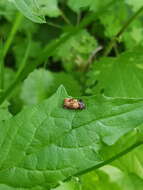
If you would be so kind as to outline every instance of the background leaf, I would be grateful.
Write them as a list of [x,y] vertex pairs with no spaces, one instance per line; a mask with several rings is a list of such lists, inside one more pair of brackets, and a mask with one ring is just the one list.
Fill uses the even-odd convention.
[[98,45],[96,40],[89,32],[85,30],[82,30],[70,38],[63,44],[58,47],[57,50],[54,54],[54,59],[59,60],[61,60],[65,69],[68,71],[74,70],[76,69],[80,71],[83,67],[84,68],[88,61],[89,57],[92,53],[97,47],[97,45]]
[[5,17],[8,21],[12,21],[14,19],[15,15],[16,9],[12,2],[9,1],[9,2],[6,0],[1,0],[0,3],[0,19],[2,16]]
[[28,18],[34,22],[41,23],[45,23],[45,20],[44,15],[39,15],[38,11],[39,7],[37,7],[37,0],[36,1],[24,0],[13,0],[13,1],[16,6],[22,13],[23,14]]
[[117,58],[104,58],[98,62],[94,64],[94,69],[87,75],[89,76],[87,84],[88,85],[92,87],[93,86],[92,90],[90,90],[94,93],[103,93],[107,96],[122,97],[142,97],[143,91],[143,85],[142,87],[143,79],[143,65],[142,67],[143,58],[141,53],[139,53],[143,50],[139,48],[137,48],[133,51],[127,52],[123,54]]
[[18,9],[28,18],[34,22],[41,23],[45,23],[45,16],[47,15],[51,17],[56,17],[60,15],[61,13],[58,7],[58,3],[57,0],[47,0],[49,1],[43,0],[12,0],[15,4]]
[[98,0],[94,1],[95,0],[80,0],[75,2],[74,0],[68,0],[68,4],[73,10],[78,12],[79,11],[83,8],[88,8],[93,11],[96,11],[103,7],[107,4],[113,1],[109,0],[103,0],[102,2]]
[[53,73],[49,71],[47,71],[43,69],[38,69],[40,70],[36,70],[30,74],[28,78],[25,80],[22,88],[21,97],[24,103],[28,105],[29,104],[35,104],[39,103],[43,100],[47,98],[52,95],[61,84],[62,84],[66,87],[68,92],[73,96],[78,96],[81,94],[80,89],[81,91],[79,83],[70,75],[63,72],[57,73]]

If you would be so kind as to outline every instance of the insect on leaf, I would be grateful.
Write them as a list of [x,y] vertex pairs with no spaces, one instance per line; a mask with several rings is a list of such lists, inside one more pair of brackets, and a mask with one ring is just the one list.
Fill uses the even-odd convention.
[[[126,146],[122,146],[114,152],[113,145],[116,149],[116,144],[120,138],[132,131],[143,122],[143,100],[141,99],[109,98],[101,96],[97,96],[82,98],[87,108],[83,110],[68,110],[63,108],[63,99],[69,97],[63,86],[61,86],[53,96],[38,105],[27,107],[17,115],[4,123],[0,123],[0,152],[0,183],[8,185],[15,188],[25,187],[29,188],[34,187],[35,189],[39,187],[44,188],[51,188],[56,186],[61,181],[65,180],[71,176],[86,172],[86,171],[96,167],[104,162],[127,148]],[[108,147],[109,154],[104,150]],[[126,137],[123,142],[126,143]]]

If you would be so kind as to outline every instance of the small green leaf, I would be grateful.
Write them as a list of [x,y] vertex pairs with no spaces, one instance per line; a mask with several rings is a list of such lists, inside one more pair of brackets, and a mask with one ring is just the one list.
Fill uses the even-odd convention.
[[[111,166],[107,165],[100,169],[98,173],[101,174],[105,176],[106,174],[108,181],[108,182],[110,185],[112,181],[112,184],[111,189],[113,189],[114,185],[116,188],[114,189],[117,190],[115,189],[124,190],[134,190],[139,189],[137,190],[142,190],[143,184],[143,179],[139,178],[139,177],[132,173],[125,173],[118,168]],[[108,189],[110,190],[110,188]],[[108,188],[108,185],[107,186]],[[116,184],[116,186],[115,185]]]
[[138,10],[142,5],[143,7],[143,1],[141,0],[125,0],[125,1],[128,5],[132,6],[132,7],[134,11]]
[[60,15],[61,13],[58,7],[58,0],[37,0],[37,2],[39,9],[39,14],[44,15],[48,15],[50,17],[56,17]]
[[[132,10],[132,5],[136,6],[136,10],[137,9],[141,7],[141,2],[139,3],[140,0],[136,2],[137,1],[131,0],[126,0],[126,4],[124,0],[117,0],[119,1],[114,1],[114,2],[110,7],[110,8],[106,10],[103,14],[104,15],[99,15],[100,22],[101,22],[105,29],[104,33],[107,37],[112,38],[118,33],[126,22],[132,17],[134,13]],[[122,36],[118,39],[121,43],[121,41],[125,44],[126,48],[127,49],[131,49],[137,46],[138,45],[142,45],[143,43],[143,33],[142,26],[141,15],[134,20],[131,23],[126,29],[126,30]],[[111,13],[112,11],[112,15]]]
[[12,2],[9,2],[5,0],[1,0],[0,3],[0,16],[6,17],[5,18],[9,21],[13,21],[14,17],[15,17],[16,9]]
[[45,16],[47,15],[51,17],[56,17],[60,15],[60,10],[58,8],[58,4],[57,0],[47,0],[49,1],[43,0],[12,0],[15,4],[18,9],[28,18],[34,22],[41,23],[45,23]]
[[[105,11],[101,17],[99,14],[99,18],[102,24],[104,25],[105,29],[105,35],[111,38],[116,35],[123,25],[123,23],[127,20],[129,16],[128,9],[129,9],[127,5],[125,4],[124,0],[117,0],[119,1],[114,1],[114,2],[110,8]],[[109,13],[113,12],[112,13],[112,14]],[[116,11],[117,10],[119,11]]]
[[[101,169],[88,173],[82,177],[81,178],[81,182],[82,190],[105,190],[105,186],[106,188],[106,190],[124,190],[120,188],[119,187],[117,181],[118,180],[120,180],[119,175],[120,173],[117,172],[118,170],[117,168],[116,174],[115,176],[115,169],[113,170],[112,168],[112,170],[108,167],[109,172],[110,172],[109,174],[103,170],[104,168],[103,166]],[[114,174],[114,181],[111,176],[113,176]],[[107,166],[106,167],[107,169]]]
[[73,70],[77,69],[82,70],[87,62],[89,58],[89,57],[97,47],[97,42],[95,38],[85,30],[82,30],[79,32],[74,36],[73,36],[68,40],[64,43],[60,45],[57,49],[54,54],[54,58],[58,60],[60,59],[62,62],[66,70],[70,71]]
[[56,17],[60,15],[61,14],[59,8],[58,9],[58,4],[57,0],[47,0],[49,1],[43,0],[12,0],[18,9],[20,11],[28,18],[34,22],[40,23],[44,23],[46,22],[45,17],[46,15],[52,17]]
[[17,8],[19,8],[17,9],[23,13],[21,14],[23,14],[28,18],[34,22],[40,23],[44,23],[46,22],[44,17],[43,15],[39,15],[38,12],[37,14],[35,10],[39,11],[38,10],[38,6],[37,8],[36,3],[33,3],[36,1],[24,0],[12,0]]

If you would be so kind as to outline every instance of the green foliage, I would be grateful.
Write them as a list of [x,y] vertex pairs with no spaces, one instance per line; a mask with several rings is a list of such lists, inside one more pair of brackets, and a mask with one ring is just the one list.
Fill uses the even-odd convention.
[[87,93],[92,93],[94,94],[103,93],[107,96],[120,97],[142,97],[143,88],[142,84],[143,80],[143,57],[141,53],[142,51],[142,47],[141,49],[137,48],[139,49],[135,49],[132,51],[127,52],[116,58],[102,58],[99,62],[95,63],[92,69],[88,74],[87,86],[89,86],[90,87],[86,89]]
[[105,6],[109,3],[113,1],[111,0],[103,0],[102,2],[98,0],[94,1],[96,0],[80,0],[75,2],[74,0],[68,0],[68,4],[73,10],[78,12],[79,11],[83,8],[87,8],[87,7],[92,11],[98,11],[96,10],[100,9]]
[[21,1],[17,0],[13,0],[14,3],[19,10],[28,18],[35,22],[41,23],[45,23],[45,20],[44,15],[40,15],[38,9],[39,11],[39,6],[38,8],[37,3],[36,1],[32,1],[20,0]]
[[72,37],[63,44],[57,48],[57,50],[55,53],[55,58],[58,59],[62,60],[63,63],[66,70],[70,71],[75,69],[76,68],[80,70],[80,69],[84,68],[84,67],[93,51],[97,48],[97,42],[94,37],[90,35],[87,31],[83,30]]
[[[116,3],[114,3],[106,12],[105,10],[103,17],[101,14],[100,19],[101,23],[105,26],[106,30],[105,31],[105,35],[108,35],[106,36],[111,37],[115,35],[120,29],[122,25],[128,17],[128,13],[129,14],[127,10],[128,8],[125,3],[124,0],[118,0],[120,1],[116,1]],[[110,14],[112,10],[113,13],[114,11],[114,14]],[[118,10],[118,11],[115,10],[119,9]]]
[[60,15],[60,10],[58,9],[57,0],[47,0],[49,1],[43,0],[31,0],[33,1],[27,0],[13,0],[13,1],[18,9],[28,18],[35,22],[40,23],[45,23],[45,16],[47,15],[51,17],[56,17]]
[[7,20],[12,21],[14,18],[16,9],[14,5],[13,6],[12,2],[9,2],[8,4],[7,0],[1,0],[0,5],[0,17],[4,16]]
[[40,70],[36,70],[30,74],[28,78],[25,80],[22,88],[21,97],[25,104],[35,104],[39,103],[43,100],[47,98],[53,94],[59,86],[61,84],[63,84],[66,88],[69,93],[73,96],[79,96],[80,94],[80,86],[76,80],[71,76],[63,72],[59,73],[52,73],[52,72],[42,69]]
[[143,6],[143,2],[140,0],[135,0],[137,1],[133,0],[126,0],[126,3],[131,6],[132,6],[133,10],[136,10],[142,6]]
[[4,121],[9,119],[13,116],[9,113],[8,109],[9,103],[8,102],[4,102],[0,107],[0,112],[1,118],[0,116],[0,121]]
[[[143,21],[143,4],[142,0],[73,0],[0,0],[0,20],[1,24],[0,31],[0,153],[0,190],[114,190],[142,190],[143,184],[143,89]],[[80,110],[70,110],[63,107],[64,99],[70,97],[81,99],[86,107]]]
[[[40,186],[44,188],[48,188],[56,186],[60,181],[65,180],[69,177],[85,171],[104,163],[105,161],[110,159],[117,154],[125,150],[126,146],[121,147],[119,148],[117,143],[120,138],[133,130],[143,122],[142,114],[143,100],[141,99],[132,99],[110,98],[99,96],[88,97],[83,99],[87,107],[88,108],[82,111],[67,110],[63,108],[63,99],[68,96],[64,88],[61,86],[55,94],[47,100],[40,104],[25,108],[25,109],[16,116],[8,120],[4,123],[0,122],[1,132],[1,155],[0,164],[2,169],[0,172],[0,183],[3,184],[18,188],[26,186],[28,188]],[[108,147],[109,154],[103,150]],[[112,151],[118,147],[116,152]],[[126,143],[126,138],[124,138],[124,143]],[[4,144],[2,142],[6,140]]]
[[[24,53],[25,53],[25,49],[27,48],[27,40],[22,43],[20,42],[24,39],[23,38],[19,38],[21,39],[18,39],[14,47],[13,48],[14,53],[16,61],[17,68],[18,66],[19,68],[19,64],[22,62]],[[29,58],[28,58],[30,62],[33,62],[33,59],[35,62],[35,60],[37,57],[37,53],[40,53],[41,51],[41,44],[38,42],[36,42],[32,41],[30,45],[30,51],[29,49],[30,53]]]

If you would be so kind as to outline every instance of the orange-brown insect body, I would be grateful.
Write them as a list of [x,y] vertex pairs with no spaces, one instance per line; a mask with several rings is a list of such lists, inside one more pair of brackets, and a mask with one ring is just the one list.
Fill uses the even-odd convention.
[[74,110],[79,109],[84,109],[85,107],[84,102],[83,104],[82,100],[80,100],[72,98],[65,98],[64,101],[64,108],[71,109],[76,109]]

